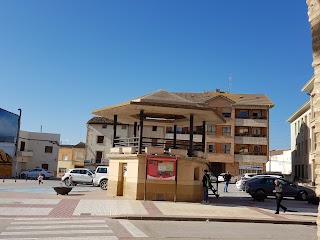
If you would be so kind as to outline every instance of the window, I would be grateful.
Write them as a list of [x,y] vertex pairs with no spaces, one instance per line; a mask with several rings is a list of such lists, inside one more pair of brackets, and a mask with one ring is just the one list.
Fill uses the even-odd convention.
[[122,125],[121,128],[122,129],[124,130],[128,128],[127,127],[126,125]]
[[97,169],[97,173],[107,173],[108,172],[108,168],[101,167]]
[[96,163],[101,163],[101,161],[103,153],[102,151],[97,151],[96,154]]
[[249,116],[249,115],[248,111],[241,110],[240,113],[240,118],[248,118]]
[[231,116],[231,108],[223,108],[222,111],[222,116],[225,118],[230,118]]
[[107,127],[107,124],[103,124],[102,127],[104,129],[108,128]]
[[80,174],[80,170],[79,169],[75,169],[70,172],[71,173]]
[[252,130],[252,134],[255,135],[260,135],[261,133],[261,129],[259,128],[253,128]]
[[152,144],[151,142],[152,146],[157,146],[157,139],[156,138],[152,138]]
[[253,146],[253,152],[256,153],[261,153],[261,146]]
[[152,126],[152,131],[157,131],[157,126]]
[[[42,164],[42,168],[46,170],[48,170],[49,166],[48,164]],[[41,171],[40,168],[39,171]]]
[[80,170],[80,174],[87,174],[87,170]]
[[45,146],[45,153],[52,153],[53,151],[53,147],[51,146]]
[[66,154],[62,154],[62,160],[68,160],[68,155]]
[[23,141],[21,141],[20,146],[20,151],[25,151],[25,142]]
[[245,134],[248,133],[248,128],[242,128],[240,129],[239,130],[240,135],[241,134]]
[[262,116],[262,115],[261,111],[254,111],[252,116],[254,117],[252,118],[261,118]]
[[222,127],[222,135],[225,136],[230,136],[231,134],[231,127],[229,126],[226,126]]
[[67,169],[65,168],[59,168],[59,173],[62,174],[66,173],[67,171]]
[[97,143],[103,143],[104,141],[104,136],[97,136]]
[[248,146],[244,145],[245,146],[240,146],[239,154],[240,153],[248,153]]
[[230,154],[231,144],[222,144],[222,153],[225,154]]
[[214,125],[208,125],[208,126],[207,130],[208,134],[215,135],[216,133],[216,126]]
[[215,143],[209,143],[207,148],[208,152],[215,153],[216,153],[216,147]]

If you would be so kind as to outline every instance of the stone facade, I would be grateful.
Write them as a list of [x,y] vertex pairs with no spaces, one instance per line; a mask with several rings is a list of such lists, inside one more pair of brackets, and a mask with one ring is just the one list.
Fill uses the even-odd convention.
[[[312,43],[313,53],[313,63],[315,79],[314,84],[314,95],[313,97],[314,101],[315,125],[315,133],[317,141],[317,147],[315,153],[316,172],[317,178],[316,177],[317,190],[317,194],[320,195],[320,150],[319,146],[320,134],[320,0],[307,0],[309,21],[311,25]],[[320,226],[320,216],[318,213],[318,220],[317,222]],[[320,239],[320,230],[318,226],[318,239]]]

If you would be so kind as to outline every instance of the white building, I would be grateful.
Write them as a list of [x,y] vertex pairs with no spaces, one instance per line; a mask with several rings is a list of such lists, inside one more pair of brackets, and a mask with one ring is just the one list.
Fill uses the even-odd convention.
[[[108,119],[103,117],[92,117],[87,123],[86,149],[85,166],[94,169],[98,165],[108,165],[108,160],[105,156],[110,153],[110,149],[112,148],[114,131],[113,128],[113,120]],[[164,140],[165,134],[165,128],[157,126],[147,126],[147,125],[143,127],[143,137],[148,138],[149,140],[149,145],[153,145],[164,144]],[[131,137],[134,135],[134,125],[129,125],[125,124],[117,123],[116,137],[123,139]],[[139,131],[139,127],[137,124],[136,129],[136,134],[138,137]],[[148,140],[145,141],[148,142]]]
[[285,150],[274,150],[270,151],[270,159],[266,164],[266,171],[269,172],[279,172],[286,175],[291,175],[292,169],[291,153],[291,149],[287,149]]
[[13,176],[20,173],[21,171],[28,170],[38,167],[54,172],[56,174],[57,170],[58,158],[58,154],[60,138],[60,134],[44,133],[21,131],[19,133],[18,149],[17,154],[17,165],[14,161],[12,170],[13,172]]
[[291,142],[292,168],[292,173],[293,177],[297,177],[306,181],[311,182],[315,182],[315,150],[316,146],[315,129],[315,123],[313,107],[313,95],[314,77],[312,77],[305,85],[302,89],[303,92],[307,92],[311,99],[308,101],[293,114],[287,121],[290,122]]

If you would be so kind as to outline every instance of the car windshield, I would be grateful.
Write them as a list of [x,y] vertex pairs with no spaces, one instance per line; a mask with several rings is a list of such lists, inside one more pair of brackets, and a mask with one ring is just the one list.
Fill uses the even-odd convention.
[[95,171],[91,170],[88,171],[91,172],[93,174],[95,174]]

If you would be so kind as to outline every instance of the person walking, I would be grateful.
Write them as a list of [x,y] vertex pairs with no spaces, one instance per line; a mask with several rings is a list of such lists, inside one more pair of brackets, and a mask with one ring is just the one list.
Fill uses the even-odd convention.
[[41,184],[43,184],[44,177],[42,173],[40,173],[38,177],[39,186]]
[[208,173],[208,170],[204,170],[204,173],[202,181],[203,185],[204,196],[204,200],[201,202],[208,203],[209,199],[208,201],[208,190],[211,183],[210,182],[210,177]]
[[279,214],[279,209],[282,208],[284,212],[285,213],[287,209],[287,208],[282,205],[281,202],[283,198],[283,187],[281,183],[277,178],[274,182],[275,184],[275,189],[272,191],[275,193],[276,197],[276,202],[277,206],[275,214]]
[[225,183],[224,188],[224,192],[228,192],[228,186],[231,179],[231,175],[228,170],[227,172],[224,176]]

